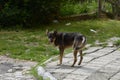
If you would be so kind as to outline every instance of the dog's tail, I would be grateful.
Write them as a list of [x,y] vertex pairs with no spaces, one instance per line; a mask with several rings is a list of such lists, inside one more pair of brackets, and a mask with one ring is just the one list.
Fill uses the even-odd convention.
[[86,42],[86,37],[84,36],[82,36],[82,41],[80,42],[77,40],[74,45],[74,50],[80,50],[85,46]]

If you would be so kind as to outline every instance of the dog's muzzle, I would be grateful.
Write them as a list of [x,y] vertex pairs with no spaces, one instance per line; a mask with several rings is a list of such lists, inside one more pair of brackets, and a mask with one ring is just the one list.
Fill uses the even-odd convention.
[[49,41],[51,44],[54,40],[53,39],[49,39]]

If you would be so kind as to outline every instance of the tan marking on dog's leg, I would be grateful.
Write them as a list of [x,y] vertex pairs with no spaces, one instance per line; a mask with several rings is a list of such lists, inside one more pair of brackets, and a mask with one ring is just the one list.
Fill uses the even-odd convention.
[[79,65],[80,65],[83,59],[82,50],[79,51],[80,55],[80,60],[78,64]]
[[73,54],[74,56],[74,61],[71,67],[75,67],[74,66],[77,60],[77,55],[78,51],[76,49]]
[[60,53],[59,58],[59,64],[57,65],[61,65],[62,64],[62,60],[64,51],[64,48],[59,48]]
[[63,52],[61,52],[60,55],[60,64],[62,64]]

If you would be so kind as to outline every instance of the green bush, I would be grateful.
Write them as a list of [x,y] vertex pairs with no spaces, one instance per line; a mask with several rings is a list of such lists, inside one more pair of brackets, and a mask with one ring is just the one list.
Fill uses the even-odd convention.
[[74,4],[68,3],[66,4],[62,4],[60,10],[60,14],[64,16],[65,15],[70,15],[74,14],[73,10],[74,6]]
[[12,7],[8,4],[7,3],[4,7],[4,8],[0,13],[0,24],[4,26],[14,25],[23,23],[27,18],[27,13],[25,11],[21,11],[23,10],[16,8],[18,7],[10,8]]
[[120,46],[120,40],[118,40],[113,43],[115,44],[113,45]]
[[4,26],[2,27],[9,26],[20,25],[25,26],[29,26],[37,24],[44,24],[49,23],[53,18],[54,20],[55,15],[59,10],[59,8],[60,0],[59,1],[57,0],[51,0],[53,1],[47,0],[8,0],[6,1],[7,0],[3,1],[5,3],[3,4],[0,0],[0,5],[4,5],[3,6],[0,10],[0,26]]
[[74,11],[73,9],[74,13],[74,14],[87,13],[88,11],[87,3],[83,3],[82,5],[80,4],[76,4],[74,7]]
[[111,4],[106,2],[105,4],[104,2],[104,8],[103,9],[104,11],[112,13],[112,5]]
[[61,15],[63,16],[77,14],[86,13],[96,11],[97,7],[97,3],[94,1],[90,2],[92,3],[79,3],[71,2],[67,2],[61,5],[60,12]]
[[92,3],[87,4],[88,12],[93,12],[97,11],[98,5],[99,4],[95,1],[90,2]]

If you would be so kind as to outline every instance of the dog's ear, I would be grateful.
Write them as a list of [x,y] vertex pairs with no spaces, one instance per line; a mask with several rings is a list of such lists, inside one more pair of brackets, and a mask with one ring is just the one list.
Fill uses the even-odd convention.
[[46,29],[46,35],[48,35],[49,31],[50,30]]
[[54,32],[55,36],[57,34],[57,30],[55,30]]

